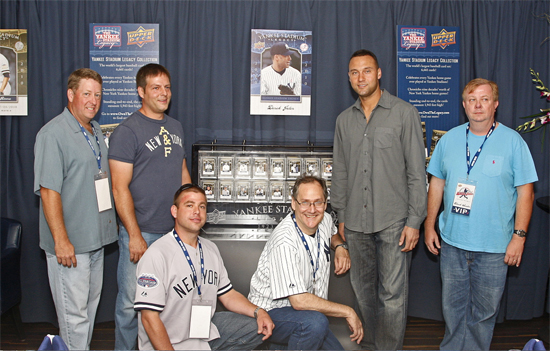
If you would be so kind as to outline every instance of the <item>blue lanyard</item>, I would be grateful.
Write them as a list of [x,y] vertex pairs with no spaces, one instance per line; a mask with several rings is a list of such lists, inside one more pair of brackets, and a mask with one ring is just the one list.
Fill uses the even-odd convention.
[[293,220],[297,231],[308,254],[310,258],[310,262],[312,266],[314,283],[315,282],[316,276],[316,272],[317,272],[319,268],[320,248],[320,234],[318,229],[316,235],[318,249],[317,254],[317,259],[316,264],[314,264],[313,259],[313,257],[303,233],[299,227],[298,226],[295,217],[293,213],[292,218]]
[[[193,278],[197,286],[198,290],[198,294],[202,301],[201,290],[201,286],[198,282],[198,280],[195,267],[184,244],[179,237],[177,233],[174,228],[173,233],[176,240],[180,246],[187,260],[193,275]],[[200,258],[201,268],[201,277],[205,276],[204,275],[204,260],[202,246],[199,238],[197,238]]]
[[467,175],[468,177],[471,170],[475,164],[484,145],[484,144],[494,130],[496,126],[496,122],[493,122],[493,124],[489,131],[487,133],[483,142],[477,151],[472,160],[470,164],[470,152],[468,144],[468,136],[470,127],[470,123],[468,123],[466,130],[466,149],[467,171]]
[[98,164],[98,168],[101,174],[101,152],[99,140],[97,136],[97,133],[93,125],[91,125],[92,127],[93,133],[96,139],[97,144],[99,148],[99,155],[96,154],[95,149],[90,140],[83,126],[78,121],[81,131],[85,137],[88,143],[88,144],[92,150],[95,158],[96,158]]

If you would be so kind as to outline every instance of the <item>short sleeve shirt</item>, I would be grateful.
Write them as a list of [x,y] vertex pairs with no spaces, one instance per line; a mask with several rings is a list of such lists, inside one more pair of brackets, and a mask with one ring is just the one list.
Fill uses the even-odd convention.
[[182,165],[185,155],[183,128],[180,122],[170,117],[165,115],[163,120],[156,120],[147,117],[137,110],[117,127],[109,139],[109,159],[133,164],[133,170],[132,179],[129,186],[133,199],[137,221],[141,231],[149,233],[162,234],[170,230],[174,224],[170,211],[173,201],[174,194],[181,185],[182,179]]
[[[138,311],[147,309],[159,312],[172,344],[176,350],[186,349],[190,350],[209,349],[208,341],[220,337],[215,325],[211,322],[209,339],[189,339],[189,333],[192,301],[199,298],[198,291],[192,272],[181,248],[171,231],[152,244],[139,261],[136,272],[137,279],[134,309]],[[211,302],[213,316],[216,309],[217,297],[233,289],[221,256],[215,244],[204,238],[200,238],[204,256],[204,275],[200,283],[203,300]],[[140,351],[154,349],[141,322],[140,313],[138,338]],[[199,249],[185,244],[198,275],[201,275]]]
[[[448,244],[464,250],[494,253],[505,253],[514,229],[514,219],[517,197],[516,187],[538,180],[533,160],[527,145],[517,132],[500,123],[486,141],[478,158],[470,172],[469,180],[477,183],[475,193],[469,217],[451,212],[454,197],[459,179],[465,179],[467,175],[466,154],[466,123],[447,132],[439,141],[431,158],[427,171],[436,177],[445,180],[444,197],[444,210],[439,218],[441,236]],[[470,132],[468,139],[471,157],[476,153],[486,136],[477,136]]]
[[315,237],[304,234],[311,252],[315,264],[317,256],[317,236],[319,236],[320,242],[319,268],[314,282],[311,260],[297,231],[291,214],[284,218],[274,230],[268,240],[260,257],[257,269],[252,278],[249,299],[253,303],[268,311],[274,308],[279,308],[291,306],[288,296],[307,292],[312,293],[324,299],[328,299],[328,288],[330,272],[330,238],[337,232],[330,215],[325,213]]
[[[99,172],[97,161],[77,121],[66,107],[63,112],[49,122],[38,132],[35,143],[34,182],[34,193],[40,196],[40,188],[44,187],[60,193],[63,207],[63,213],[65,225],[69,239],[74,246],[76,255],[98,249],[117,240],[115,212],[114,208],[100,213],[98,209],[94,178]],[[45,217],[41,200],[39,225],[40,239],[40,247],[48,253],[55,254],[55,247],[52,235]],[[110,171],[107,159],[108,150],[104,142],[100,127],[97,122],[92,121],[93,128],[98,135],[99,145],[93,135],[87,134],[97,153],[101,148],[101,168],[110,176]],[[111,202],[114,203],[111,194]]]

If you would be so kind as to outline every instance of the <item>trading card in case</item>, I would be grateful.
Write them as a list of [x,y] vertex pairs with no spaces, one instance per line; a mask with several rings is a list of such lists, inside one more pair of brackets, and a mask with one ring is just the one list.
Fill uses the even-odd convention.
[[220,180],[218,184],[219,184],[218,189],[218,198],[220,202],[232,202],[233,200],[233,195],[234,191],[233,186],[233,181],[227,180]]
[[250,182],[248,181],[236,181],[235,184],[235,194],[236,192],[235,201],[238,202],[250,202]]
[[213,156],[201,156],[199,161],[200,167],[200,174],[201,178],[216,178],[217,164],[217,157]]
[[215,180],[202,180],[200,184],[203,189],[205,192],[206,197],[208,201],[216,201],[216,189],[217,189]]
[[321,161],[322,178],[327,179],[331,179],[332,175],[333,159],[331,158],[322,158]]
[[251,174],[251,161],[250,157],[235,157],[235,178],[240,179],[249,179]]
[[219,159],[219,173],[218,177],[221,178],[233,178],[233,157],[220,156]]
[[327,191],[328,195],[327,198],[327,202],[330,202],[331,186],[331,181],[329,180],[327,181],[326,182]]
[[268,185],[267,181],[254,181],[252,184],[253,197],[253,201],[256,202],[266,202],[267,200]]
[[254,157],[253,160],[254,164],[253,165],[253,178],[258,179],[267,179],[268,175],[268,168],[267,157]]
[[270,179],[285,179],[285,158],[281,157],[271,157],[270,160]]
[[304,161],[305,172],[309,175],[319,176],[319,159],[317,158],[305,158]]
[[295,182],[296,181],[287,181],[285,182],[286,186],[286,202],[291,202],[292,200],[293,189]]
[[283,202],[285,201],[284,192],[285,188],[285,184],[284,181],[271,181],[270,184],[270,198],[271,202]]
[[302,172],[302,159],[299,157],[287,157],[287,168],[288,178],[296,178],[300,176]]

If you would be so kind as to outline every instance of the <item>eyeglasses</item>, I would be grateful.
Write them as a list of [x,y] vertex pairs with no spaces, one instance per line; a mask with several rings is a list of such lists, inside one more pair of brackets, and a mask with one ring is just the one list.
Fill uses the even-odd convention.
[[322,201],[310,202],[306,201],[302,202],[301,203],[296,200],[295,200],[298,204],[302,210],[306,210],[310,208],[312,205],[317,209],[322,209],[326,202]]

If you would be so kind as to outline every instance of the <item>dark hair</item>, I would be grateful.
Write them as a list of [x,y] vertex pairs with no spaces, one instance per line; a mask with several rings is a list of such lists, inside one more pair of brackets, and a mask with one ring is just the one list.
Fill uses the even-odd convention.
[[145,90],[147,83],[147,77],[156,77],[160,75],[166,75],[170,79],[170,74],[166,68],[159,64],[151,63],[141,67],[138,72],[136,76],[136,86],[137,88],[141,87]]
[[75,92],[79,87],[81,79],[91,79],[97,82],[102,86],[102,78],[99,73],[91,69],[87,68],[80,68],[71,73],[68,79],[67,87]]
[[350,62],[354,57],[369,56],[371,56],[374,60],[376,64],[376,68],[379,68],[379,65],[378,60],[375,54],[372,52],[368,50],[364,49],[360,49],[360,50],[355,51],[350,58]]
[[300,185],[305,184],[313,183],[317,182],[322,188],[323,192],[324,200],[327,200],[328,196],[328,191],[325,180],[317,176],[306,174],[304,174],[297,178],[292,189],[292,196],[297,202],[298,193]]
[[466,96],[477,88],[482,85],[488,84],[491,87],[494,101],[499,101],[499,91],[498,86],[495,82],[482,78],[477,78],[472,80],[465,86],[463,90],[462,97],[463,101],[466,101]]
[[174,196],[174,200],[173,204],[177,207],[179,206],[179,200],[181,196],[184,192],[190,191],[200,193],[204,195],[206,199],[205,191],[199,186],[195,184],[189,183],[188,183],[179,187]]

